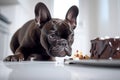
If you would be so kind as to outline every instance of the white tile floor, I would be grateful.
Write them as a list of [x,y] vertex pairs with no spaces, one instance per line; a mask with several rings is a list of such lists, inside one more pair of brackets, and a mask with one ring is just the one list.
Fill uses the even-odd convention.
[[63,63],[51,62],[0,62],[0,80],[120,80],[120,68],[108,68],[98,67],[94,67],[78,65],[64,65]]

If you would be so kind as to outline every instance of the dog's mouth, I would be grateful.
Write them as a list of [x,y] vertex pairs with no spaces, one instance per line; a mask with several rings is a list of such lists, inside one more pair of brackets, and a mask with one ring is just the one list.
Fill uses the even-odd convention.
[[51,47],[49,50],[50,55],[56,57],[63,57],[67,55],[67,56],[71,56],[71,48],[69,47],[58,46],[53,46],[55,47]]

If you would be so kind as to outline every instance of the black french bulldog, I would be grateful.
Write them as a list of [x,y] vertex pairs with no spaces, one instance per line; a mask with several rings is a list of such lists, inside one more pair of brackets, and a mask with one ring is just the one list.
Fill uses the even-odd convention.
[[50,13],[48,9],[44,3],[39,2],[35,7],[35,19],[29,21],[23,25],[20,29],[16,31],[12,38],[10,45],[11,49],[14,54],[15,55],[11,55],[5,58],[4,61],[24,61],[32,59],[37,60],[46,60],[44,61],[51,60],[55,60],[55,57],[62,57],[67,56],[65,55],[71,56],[71,46],[74,40],[74,30],[76,27],[76,19],[78,15],[79,10],[78,9],[76,6],[72,6],[68,11],[64,20],[59,19],[55,19],[51,18],[51,17]]

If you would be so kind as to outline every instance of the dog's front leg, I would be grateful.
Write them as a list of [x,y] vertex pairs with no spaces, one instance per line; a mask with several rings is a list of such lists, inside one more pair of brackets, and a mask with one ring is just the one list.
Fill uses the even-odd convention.
[[22,52],[18,51],[16,51],[14,55],[11,55],[5,58],[4,61],[24,61],[24,56]]

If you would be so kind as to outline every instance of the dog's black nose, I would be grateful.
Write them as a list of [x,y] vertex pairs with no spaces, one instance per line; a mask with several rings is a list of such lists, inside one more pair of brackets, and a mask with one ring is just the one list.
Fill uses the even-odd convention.
[[64,46],[64,47],[68,45],[67,40],[63,39],[59,40],[58,39],[57,44],[60,46]]
[[65,42],[61,42],[62,47],[63,46],[66,46],[67,44],[67,42],[63,41]]

